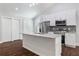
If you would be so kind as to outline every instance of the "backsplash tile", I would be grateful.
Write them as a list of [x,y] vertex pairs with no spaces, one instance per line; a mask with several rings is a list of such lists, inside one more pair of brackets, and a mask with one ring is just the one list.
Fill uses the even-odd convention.
[[66,26],[49,26],[49,31],[54,32],[59,31],[72,32],[76,32],[76,26],[74,25],[68,25]]

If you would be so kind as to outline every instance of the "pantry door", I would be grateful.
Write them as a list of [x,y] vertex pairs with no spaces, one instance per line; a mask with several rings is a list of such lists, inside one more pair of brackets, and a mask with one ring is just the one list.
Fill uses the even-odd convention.
[[19,39],[19,31],[20,33],[19,28],[19,21],[17,20],[12,20],[12,41],[15,40]]
[[4,42],[11,41],[11,34],[12,36],[11,31],[11,26],[12,24],[11,23],[12,19],[7,17],[2,17],[1,20],[1,42]]

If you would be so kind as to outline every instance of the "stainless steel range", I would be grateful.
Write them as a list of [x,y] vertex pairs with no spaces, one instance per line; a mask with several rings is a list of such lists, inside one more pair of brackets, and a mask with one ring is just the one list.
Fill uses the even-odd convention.
[[65,33],[67,29],[66,26],[66,20],[56,20],[55,23],[56,26],[53,27],[54,33],[57,34],[62,34],[61,38],[62,36],[62,44],[66,45],[65,44]]

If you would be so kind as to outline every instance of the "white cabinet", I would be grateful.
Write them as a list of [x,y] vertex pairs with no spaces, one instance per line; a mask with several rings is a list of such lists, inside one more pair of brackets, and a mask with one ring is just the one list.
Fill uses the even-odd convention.
[[76,34],[74,33],[66,33],[65,36],[65,45],[69,47],[76,47]]
[[58,12],[53,14],[49,14],[52,16],[51,20],[50,25],[53,26],[55,25],[55,21],[58,20],[66,20],[68,26],[69,25],[76,25],[76,10],[65,10],[67,11]]
[[42,15],[44,16],[40,16],[40,22],[49,21],[50,21],[50,15]]
[[64,14],[66,15],[67,25],[76,25],[76,12],[75,11],[71,11],[71,12]]
[[50,26],[55,26],[55,19],[53,17],[50,21]]
[[[40,35],[40,34],[25,34],[23,36],[24,39],[23,39],[23,47],[29,50],[32,51],[37,54],[41,56],[60,56],[61,55],[61,36],[59,35],[56,36],[55,34],[52,33],[51,34],[48,34],[43,36],[43,35]],[[50,35],[50,37],[47,37],[48,36]],[[52,34],[52,35],[51,35]],[[46,37],[45,36],[46,36]]]

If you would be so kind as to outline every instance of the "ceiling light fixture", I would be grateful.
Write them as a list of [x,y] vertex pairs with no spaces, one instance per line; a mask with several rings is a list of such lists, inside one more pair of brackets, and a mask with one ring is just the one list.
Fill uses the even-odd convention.
[[18,9],[19,8],[15,8],[17,12]]
[[29,4],[29,7],[32,7],[38,5],[38,3],[33,3]]

